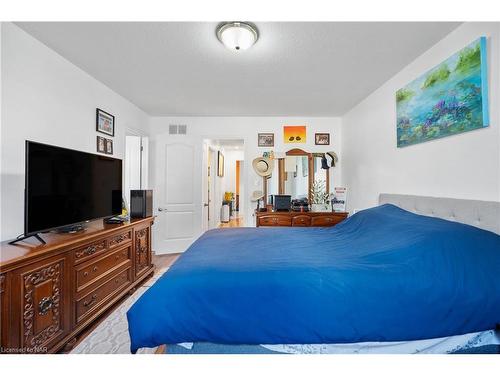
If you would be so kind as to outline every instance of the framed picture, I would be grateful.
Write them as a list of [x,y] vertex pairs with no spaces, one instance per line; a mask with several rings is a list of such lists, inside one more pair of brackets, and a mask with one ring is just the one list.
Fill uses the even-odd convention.
[[98,136],[97,137],[97,152],[102,153],[106,153],[106,139],[102,137]]
[[274,133],[258,133],[258,147],[274,147]]
[[284,143],[306,143],[306,126],[285,126],[283,127],[284,133]]
[[114,136],[115,126],[115,117],[112,115],[98,108],[96,110],[96,131],[106,134],[113,137]]
[[222,177],[224,176],[224,157],[221,151],[218,151],[218,157],[217,172],[217,176]]
[[330,145],[330,134],[328,133],[315,133],[315,145]]
[[110,139],[106,139],[106,154],[113,154],[113,141]]

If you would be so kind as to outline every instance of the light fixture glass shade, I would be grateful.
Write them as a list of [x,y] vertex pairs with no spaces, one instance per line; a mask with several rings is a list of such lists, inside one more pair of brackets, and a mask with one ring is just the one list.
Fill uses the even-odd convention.
[[217,30],[217,36],[220,41],[228,48],[232,50],[238,51],[245,50],[251,47],[257,41],[258,37],[258,33],[256,28],[252,25],[247,23],[241,22],[231,22],[220,25]]

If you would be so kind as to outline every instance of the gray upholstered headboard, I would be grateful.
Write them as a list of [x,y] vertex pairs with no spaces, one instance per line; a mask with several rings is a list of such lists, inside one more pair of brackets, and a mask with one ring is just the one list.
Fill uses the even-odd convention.
[[407,195],[391,194],[383,194],[379,195],[379,204],[384,204],[388,203],[393,204],[408,211],[423,215],[438,217],[444,219],[463,223],[500,234],[500,202],[443,198]]

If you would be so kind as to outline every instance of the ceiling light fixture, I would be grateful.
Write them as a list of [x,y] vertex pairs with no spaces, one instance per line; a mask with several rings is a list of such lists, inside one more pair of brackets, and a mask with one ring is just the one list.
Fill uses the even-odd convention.
[[258,32],[256,27],[250,23],[242,22],[226,22],[228,23],[223,23],[218,26],[216,31],[217,37],[221,43],[225,45],[229,49],[237,51],[245,50],[251,47],[258,39]]

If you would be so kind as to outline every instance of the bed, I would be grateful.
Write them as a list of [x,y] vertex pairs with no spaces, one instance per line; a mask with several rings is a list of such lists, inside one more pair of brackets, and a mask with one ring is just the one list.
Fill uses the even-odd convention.
[[479,342],[493,342],[498,339],[493,328],[500,322],[500,218],[500,203],[381,194],[379,207],[361,211],[332,228],[241,228],[207,231],[179,259],[127,312],[132,353],[143,347],[182,344],[188,349],[199,343],[214,343],[229,346],[258,346],[278,352],[318,352],[318,348],[328,348],[319,352],[346,352],[369,348],[374,352],[419,352],[441,345],[443,353]]

